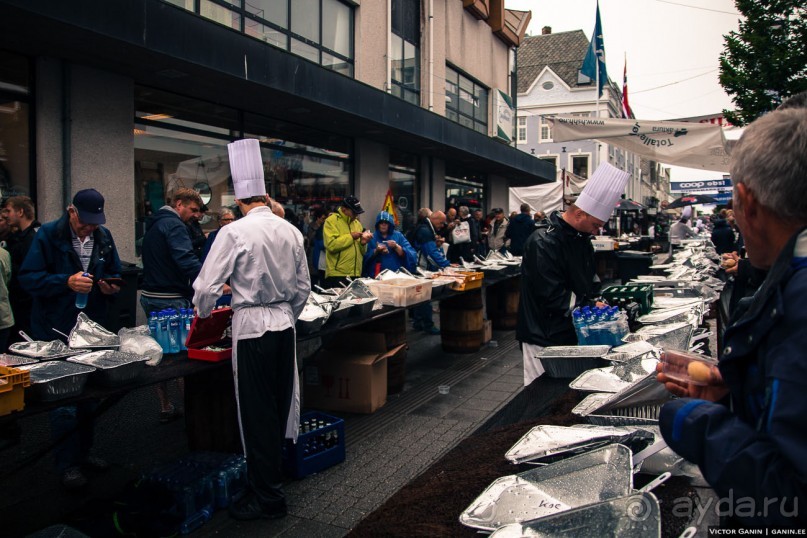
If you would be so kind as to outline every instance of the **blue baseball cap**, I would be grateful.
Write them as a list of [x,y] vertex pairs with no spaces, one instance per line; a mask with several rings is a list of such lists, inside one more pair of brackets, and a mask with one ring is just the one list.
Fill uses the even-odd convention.
[[94,189],[84,189],[75,194],[72,203],[78,212],[78,216],[83,224],[100,225],[106,222],[104,211],[104,198],[99,192]]

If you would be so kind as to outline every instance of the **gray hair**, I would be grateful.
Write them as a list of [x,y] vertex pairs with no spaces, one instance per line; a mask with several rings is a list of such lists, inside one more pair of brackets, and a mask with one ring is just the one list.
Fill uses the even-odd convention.
[[756,120],[748,127],[733,149],[731,156],[731,180],[736,184],[742,183],[754,194],[759,203],[784,219],[807,222],[807,198],[804,194],[804,180],[807,176],[807,109],[795,108],[775,111]]
[[466,206],[460,206],[458,211],[460,218],[466,218],[470,213],[469,208]]
[[432,213],[431,209],[427,208],[421,208],[418,212],[418,220],[422,220],[424,218],[430,217]]
[[235,215],[234,211],[230,208],[226,207],[222,207],[219,212],[218,216],[218,220],[221,220],[225,215],[229,215],[233,217],[235,217]]

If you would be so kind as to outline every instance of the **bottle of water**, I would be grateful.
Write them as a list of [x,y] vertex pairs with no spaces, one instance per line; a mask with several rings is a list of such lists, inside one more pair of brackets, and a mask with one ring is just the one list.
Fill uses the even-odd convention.
[[162,310],[158,315],[158,319],[159,331],[160,337],[159,342],[162,347],[164,354],[168,354],[170,350],[168,335],[168,321],[166,315],[166,311]]
[[169,348],[169,353],[176,354],[174,353],[179,353],[180,349],[179,338],[180,340],[180,329],[179,316],[176,310],[172,309],[168,313],[168,326]]
[[[76,292],[75,304],[76,308],[80,309],[84,309],[86,307],[89,293],[80,293]],[[89,274],[85,272],[82,275],[82,277],[89,277]]]
[[184,308],[180,310],[181,337],[180,342],[180,349],[184,351],[187,350],[186,344],[185,344],[190,330],[192,310]]
[[157,313],[153,311],[149,313],[148,323],[149,331],[152,338],[153,338],[159,342],[158,324]]
[[579,307],[572,312],[573,322],[578,340],[578,345],[587,345],[589,337],[589,331],[583,314]]

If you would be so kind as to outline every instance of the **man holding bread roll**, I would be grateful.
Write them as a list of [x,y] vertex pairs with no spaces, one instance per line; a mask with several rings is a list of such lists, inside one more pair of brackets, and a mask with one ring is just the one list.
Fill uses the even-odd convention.
[[[751,123],[731,153],[731,174],[733,186],[734,216],[744,238],[750,264],[767,275],[754,295],[741,300],[733,311],[718,364],[719,376],[710,371],[707,386],[677,382],[660,373],[657,378],[673,393],[682,397],[664,404],[659,419],[661,432],[669,447],[698,467],[722,500],[735,499],[732,525],[792,527],[804,528],[807,523],[807,508],[797,506],[807,501],[807,397],[807,270],[807,198],[804,194],[804,182],[807,177],[807,108],[774,111]],[[722,260],[728,270],[738,263],[733,255]],[[745,499],[752,501],[754,509],[739,510]]]

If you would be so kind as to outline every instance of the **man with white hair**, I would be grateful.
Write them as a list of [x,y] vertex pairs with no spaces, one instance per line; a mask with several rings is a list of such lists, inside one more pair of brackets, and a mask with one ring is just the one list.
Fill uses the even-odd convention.
[[737,525],[802,527],[807,523],[807,511],[797,505],[807,499],[807,440],[804,424],[807,413],[807,356],[807,309],[807,203],[803,185],[807,174],[807,110],[803,109],[778,110],[752,122],[732,151],[733,214],[744,237],[750,264],[768,274],[754,296],[742,299],[734,310],[718,365],[704,373],[698,385],[674,381],[661,372],[657,378],[680,398],[664,404],[660,416],[660,428],[665,441],[680,455],[698,465],[704,477],[720,497],[738,500],[733,512]]

